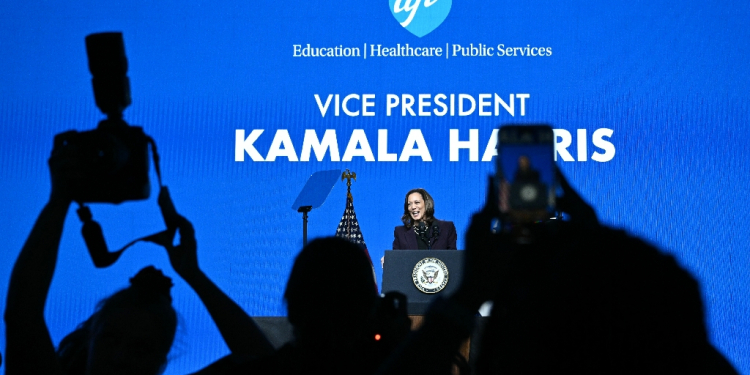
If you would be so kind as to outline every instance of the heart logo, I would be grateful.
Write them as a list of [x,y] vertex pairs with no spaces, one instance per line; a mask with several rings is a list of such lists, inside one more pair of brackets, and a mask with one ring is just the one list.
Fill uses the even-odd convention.
[[391,12],[396,20],[407,30],[418,37],[426,35],[436,29],[447,17],[451,8],[452,0],[389,0],[390,8]]

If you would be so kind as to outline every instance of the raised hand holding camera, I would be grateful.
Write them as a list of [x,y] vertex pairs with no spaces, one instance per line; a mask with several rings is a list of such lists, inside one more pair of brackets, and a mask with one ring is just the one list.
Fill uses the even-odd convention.
[[198,264],[197,253],[197,242],[195,238],[195,232],[192,223],[182,216],[177,215],[174,222],[180,234],[180,242],[177,246],[167,245],[164,246],[167,250],[170,262],[173,268],[183,279],[188,280],[201,272]]
[[146,199],[150,195],[148,151],[149,144],[154,144],[153,140],[140,127],[128,125],[123,119],[123,111],[131,103],[130,88],[127,72],[128,67],[122,34],[112,32],[92,34],[86,37],[86,46],[89,59],[89,68],[93,76],[92,83],[96,105],[108,117],[98,123],[97,129],[81,132],[69,131],[55,135],[54,148],[59,155],[76,159],[81,168],[82,176],[74,187],[73,199],[78,202],[120,203],[124,201]]
[[[158,152],[154,140],[143,132],[141,127],[131,126],[123,120],[123,110],[131,104],[130,85],[127,75],[128,65],[121,32],[89,34],[85,39],[96,105],[108,117],[99,123],[96,129],[82,132],[68,131],[55,135],[53,153],[50,159],[53,181],[53,196],[78,202],[80,206],[77,212],[83,224],[82,233],[96,268],[107,267],[117,261],[124,250],[141,239],[166,246],[171,244],[175,234],[177,213],[161,181]],[[126,201],[147,199],[150,195],[148,149],[150,144],[156,172],[161,191],[159,201],[168,230],[133,241],[118,251],[109,252],[101,227],[93,218],[90,209],[83,204],[92,202],[118,204]]]

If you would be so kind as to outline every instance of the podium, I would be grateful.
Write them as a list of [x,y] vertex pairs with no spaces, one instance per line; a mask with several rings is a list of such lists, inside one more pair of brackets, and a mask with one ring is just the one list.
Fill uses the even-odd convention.
[[[386,250],[385,254],[382,284],[382,294],[391,291],[399,291],[407,296],[407,310],[409,315],[423,315],[434,298],[440,295],[446,297],[458,288],[460,282],[463,277],[463,251],[451,250]],[[447,276],[447,282],[441,290],[439,285],[421,284],[421,288],[415,284],[415,276],[424,279],[428,276],[432,276],[432,270],[438,269],[437,281],[442,281],[441,277]],[[444,264],[444,268],[437,262],[425,262],[420,269],[415,270],[419,263],[427,259],[438,259]],[[427,279],[428,283],[435,280]]]

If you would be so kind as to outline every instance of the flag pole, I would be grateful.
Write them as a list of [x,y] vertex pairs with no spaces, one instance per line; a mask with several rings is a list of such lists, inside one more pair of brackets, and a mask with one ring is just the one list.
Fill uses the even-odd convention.
[[356,172],[352,172],[348,169],[344,169],[346,170],[342,172],[341,181],[347,180],[347,198],[349,199],[353,199],[351,193],[351,181],[353,178],[356,182]]
[[308,213],[312,210],[312,206],[302,206],[298,208],[297,212],[299,212],[303,213],[303,247],[307,245],[308,239],[307,231],[308,227]]

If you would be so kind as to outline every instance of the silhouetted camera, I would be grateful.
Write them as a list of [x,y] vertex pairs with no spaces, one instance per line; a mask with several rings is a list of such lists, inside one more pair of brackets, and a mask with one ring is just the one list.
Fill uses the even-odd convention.
[[75,158],[80,165],[82,176],[73,187],[74,199],[80,203],[91,202],[120,203],[129,200],[139,200],[148,198],[150,194],[148,150],[149,143],[156,149],[152,139],[144,133],[141,127],[129,126],[122,118],[122,112],[131,102],[129,80],[127,76],[128,65],[121,32],[91,34],[85,38],[96,105],[108,117],[99,123],[95,130],[82,132],[70,131],[56,135],[54,141],[55,152],[62,156]]
[[392,291],[383,295],[377,308],[376,318],[369,337],[370,344],[367,350],[373,357],[373,363],[380,364],[386,357],[392,353],[395,348],[405,340],[410,331],[411,321],[407,313],[407,299],[404,294],[396,291]]

